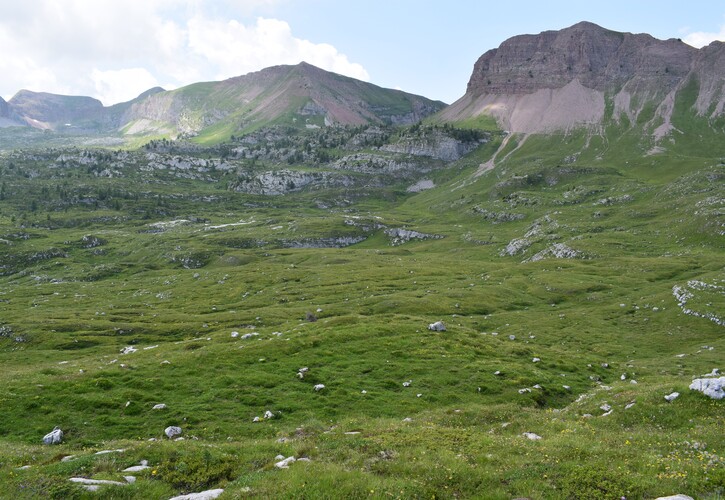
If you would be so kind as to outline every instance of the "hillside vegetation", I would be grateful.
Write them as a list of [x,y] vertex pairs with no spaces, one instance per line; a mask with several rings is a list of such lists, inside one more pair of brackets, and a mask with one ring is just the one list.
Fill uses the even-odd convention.
[[[610,134],[608,143],[583,131],[553,136],[510,136],[443,127],[416,126],[405,130],[368,127],[299,131],[272,128],[211,148],[158,140],[137,151],[43,149],[3,152],[0,197],[0,356],[4,415],[0,422],[0,483],[5,494],[18,498],[157,498],[221,487],[225,498],[456,498],[649,498],[677,492],[717,499],[725,487],[723,403],[687,389],[693,379],[722,366],[725,300],[723,257],[725,156],[714,132],[676,143],[669,152],[647,156],[626,132]],[[94,494],[68,478],[81,477],[125,482],[123,469],[148,461],[131,485],[107,485]],[[40,440],[57,425],[65,433],[62,445],[44,446]],[[168,440],[163,431],[169,426],[181,426],[183,441]],[[278,468],[279,456],[311,459]],[[443,320],[446,331],[428,331],[428,324]],[[492,168],[480,168],[498,152]],[[454,149],[463,156],[440,158]]]

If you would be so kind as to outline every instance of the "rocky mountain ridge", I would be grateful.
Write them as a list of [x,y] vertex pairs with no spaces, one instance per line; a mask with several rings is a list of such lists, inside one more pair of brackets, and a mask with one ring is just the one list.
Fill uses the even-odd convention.
[[677,39],[659,40],[649,35],[614,32],[588,22],[582,22],[559,31],[546,31],[536,35],[520,35],[504,41],[498,48],[487,51],[476,62],[464,96],[440,113],[443,121],[459,121],[483,115],[494,116],[502,128],[521,133],[543,133],[583,126],[599,128],[607,121],[636,123],[644,122],[652,135],[659,139],[672,131],[670,120],[676,98],[684,96],[689,85],[696,85],[697,97],[693,113],[711,119],[722,116],[725,103],[725,44],[717,42],[698,50]]
[[201,82],[170,91],[159,88],[150,89],[131,101],[107,107],[91,97],[65,96],[21,90],[7,103],[0,103],[0,118],[6,118],[5,126],[19,125],[43,129],[61,129],[65,127],[75,127],[112,133],[119,131],[125,135],[146,135],[195,136],[207,133],[223,139],[235,134],[247,132],[266,125],[282,123],[304,128],[314,128],[335,125],[393,124],[404,125],[416,123],[443,108],[444,103],[396,90],[388,89],[326,71],[304,62],[294,66],[277,66],[219,82]]

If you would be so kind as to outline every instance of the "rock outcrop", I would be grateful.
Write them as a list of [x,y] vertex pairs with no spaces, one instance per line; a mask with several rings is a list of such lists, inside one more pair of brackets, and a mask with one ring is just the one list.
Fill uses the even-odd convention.
[[465,95],[440,114],[444,120],[454,121],[485,115],[496,118],[500,126],[513,132],[536,133],[566,130],[576,127],[600,127],[608,120],[629,124],[644,120],[649,132],[658,139],[673,130],[670,121],[675,102],[688,85],[696,85],[697,99],[692,108],[694,114],[713,118],[725,114],[725,44],[717,41],[699,51],[678,39],[660,40],[649,35],[614,32],[588,22],[582,22],[559,31],[546,31],[536,35],[522,35],[511,38],[481,56],[475,64]]

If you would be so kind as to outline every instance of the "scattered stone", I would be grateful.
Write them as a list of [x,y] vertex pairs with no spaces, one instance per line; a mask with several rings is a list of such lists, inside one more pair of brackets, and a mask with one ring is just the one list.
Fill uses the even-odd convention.
[[116,481],[104,480],[98,480],[83,478],[79,478],[75,477],[68,480],[72,482],[81,484],[86,490],[94,492],[98,490],[100,486],[112,485],[117,486],[125,486],[129,483],[124,483]]
[[518,392],[520,394],[524,394],[528,392],[531,392],[531,389],[529,388],[521,388],[523,389],[519,389]]
[[259,416],[255,416],[253,419],[253,422],[256,423],[262,421],[262,420]]
[[141,465],[129,467],[123,470],[122,472],[140,472],[149,468],[151,468],[146,464],[141,463]]
[[613,408],[608,404],[606,403],[602,405],[599,408],[605,412],[607,412],[611,410]]
[[126,354],[137,352],[137,349],[131,346],[129,346],[122,348],[120,352],[125,355]]
[[626,405],[625,406],[625,410],[632,408],[635,404],[635,402],[631,402]]
[[494,372],[494,376],[495,375],[497,376],[502,375],[502,372],[498,370]]
[[513,341],[514,340],[516,339],[516,336],[514,335],[509,335],[509,339]]
[[275,460],[277,460],[277,461],[285,459],[284,455],[278,454],[280,455],[275,456]]
[[271,419],[275,418],[275,415],[270,410],[266,410],[263,416],[264,419]]
[[167,405],[162,403],[160,404],[158,404],[154,405],[152,409],[155,410],[160,410],[167,409]]
[[402,422],[412,422],[412,418],[408,417],[407,417],[403,419]]
[[303,379],[305,375],[309,370],[309,368],[307,367],[303,367],[299,369],[297,375],[298,378]]
[[95,455],[103,455],[111,453],[121,453],[127,451],[124,449],[116,449],[114,450],[103,450],[95,453]]
[[408,381],[402,383],[403,387],[410,387],[412,383],[412,380],[408,380]]
[[538,435],[534,433],[528,432],[526,432],[521,435],[529,439],[534,441],[543,439]]
[[627,379],[627,375],[626,374],[622,374],[620,377],[620,381],[621,380],[623,381]]
[[313,387],[314,391],[318,392],[326,388],[324,384],[317,384]]
[[680,396],[681,395],[677,392],[674,392],[670,394],[665,396],[664,395],[664,399],[670,402],[674,400]]
[[170,439],[172,439],[182,434],[182,430],[180,427],[176,426],[168,426],[164,431],[165,435]]
[[235,338],[239,337],[239,333],[238,331],[234,331],[232,332],[231,333],[231,338]]
[[358,435],[362,433],[358,431],[347,431],[349,432],[344,432],[345,435]]
[[193,493],[174,497],[168,500],[213,500],[220,496],[224,491],[224,489],[215,489],[211,490],[208,490],[197,493]]
[[73,460],[77,457],[74,455],[69,455],[61,458],[61,462],[68,462]]
[[566,390],[571,390],[571,387],[567,385],[563,385],[562,387]]
[[287,469],[292,462],[293,464],[296,460],[294,456],[289,457],[275,463],[275,467],[282,469]]
[[441,321],[437,321],[437,322],[429,324],[428,329],[432,331],[446,331],[446,327],[444,323]]
[[418,398],[422,397],[422,393],[419,393],[415,396]]
[[606,412],[601,415],[602,417],[610,415],[613,413],[613,410],[610,410]]
[[660,497],[659,497],[654,500],[695,500],[691,497],[683,494],[677,494],[672,496]]
[[55,427],[50,433],[46,434],[43,438],[43,443],[47,445],[61,444],[64,435],[62,430],[58,427]]
[[362,394],[367,394],[367,391],[366,390],[362,390],[361,393]]
[[15,470],[26,470],[31,468],[33,466],[29,465],[26,465],[24,466],[19,467]]
[[310,458],[306,457],[301,457],[303,458],[299,458],[295,461],[300,462],[311,462],[312,460]]
[[541,361],[541,359],[537,357],[534,357],[532,360],[532,362],[536,363]]
[[[689,387],[692,390],[696,390],[701,392],[712,399],[719,400],[725,398],[725,376],[717,378],[701,378],[693,380]],[[713,373],[718,374],[720,370],[714,369]]]
[[126,482],[130,484],[135,482],[136,481],[136,477],[134,476],[123,476],[126,481]]

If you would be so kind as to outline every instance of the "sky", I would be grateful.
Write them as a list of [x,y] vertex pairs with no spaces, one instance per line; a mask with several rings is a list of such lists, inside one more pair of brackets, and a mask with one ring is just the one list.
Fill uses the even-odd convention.
[[0,0],[0,95],[8,101],[19,89],[95,97],[107,105],[126,101],[157,85],[169,90],[200,81],[221,80],[280,64],[308,63],[387,88],[395,88],[450,103],[463,95],[476,58],[512,36],[560,29],[585,20],[616,31],[650,34],[660,39],[679,38],[697,48],[725,37],[725,1],[715,0],[688,2],[665,0],[610,0],[603,2],[552,0],[547,1],[425,0]]

